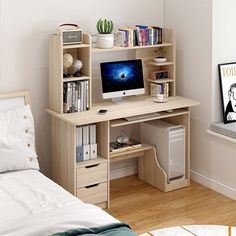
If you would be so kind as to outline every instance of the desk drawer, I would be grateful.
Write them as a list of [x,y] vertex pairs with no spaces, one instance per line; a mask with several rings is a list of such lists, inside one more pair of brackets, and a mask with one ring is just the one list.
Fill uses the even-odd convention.
[[108,198],[107,195],[107,182],[103,182],[105,183],[101,183],[88,186],[82,188],[78,188],[77,191],[77,197],[83,201],[87,203],[94,204],[105,202],[106,202]]
[[81,188],[82,187],[99,183],[108,181],[107,180],[108,173],[107,163],[98,163],[100,164],[96,164],[77,168],[77,188]]

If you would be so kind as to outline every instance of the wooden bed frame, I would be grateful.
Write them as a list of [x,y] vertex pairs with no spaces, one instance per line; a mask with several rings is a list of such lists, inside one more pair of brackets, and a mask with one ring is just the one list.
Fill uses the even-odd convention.
[[29,92],[27,91],[18,91],[20,92],[4,93],[0,94],[0,100],[7,100],[17,98],[15,99],[19,98],[23,98],[26,106],[27,104],[31,105],[31,101]]

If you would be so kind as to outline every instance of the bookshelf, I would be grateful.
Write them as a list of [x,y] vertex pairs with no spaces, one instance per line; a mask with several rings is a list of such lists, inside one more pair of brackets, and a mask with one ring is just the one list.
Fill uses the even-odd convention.
[[[110,204],[110,163],[111,163],[138,157],[138,174],[141,179],[159,189],[165,192],[184,187],[189,186],[190,182],[190,153],[189,149],[190,131],[190,107],[198,105],[198,102],[181,97],[176,97],[176,78],[175,39],[173,30],[163,28],[163,44],[129,47],[114,47],[110,49],[100,49],[91,47],[91,39],[90,35],[84,34],[82,44],[63,46],[60,38],[56,35],[52,35],[50,39],[50,68],[49,91],[49,109],[47,110],[51,117],[52,161],[52,179],[70,192],[85,202],[95,204],[104,208],[108,208]],[[110,150],[111,135],[117,127],[124,127],[136,125],[138,127],[143,122],[157,119],[162,119],[175,124],[180,124],[186,126],[186,179],[168,183],[166,174],[159,165],[155,148],[151,145],[142,143],[140,148],[128,150],[123,152],[111,153]],[[145,84],[145,95],[139,96],[127,97],[127,104],[122,104],[116,105],[107,100],[100,103],[93,103],[91,94],[92,86],[91,70],[92,72],[91,63],[94,54],[110,53],[112,60],[112,53],[120,51],[131,51],[135,59],[142,59]],[[67,114],[63,113],[63,84],[75,81],[89,81],[89,110],[85,112],[78,112]],[[97,158],[76,163],[77,128],[85,125],[96,124]],[[82,77],[75,77],[63,78],[63,66],[62,58],[64,52],[68,52],[83,62]],[[161,84],[170,83],[170,96],[167,103],[158,104],[153,102],[153,98],[150,95],[150,83]],[[132,121],[125,120],[124,117],[152,113],[157,111],[161,115],[154,118],[150,118]],[[157,48],[164,48],[166,52],[167,62],[163,63],[157,63],[152,60],[157,54]],[[168,70],[168,78],[154,80],[149,78],[150,72]],[[104,115],[98,115],[98,111],[103,108],[109,111]],[[173,110],[171,113],[167,110]]]
[[[162,30],[162,44],[150,45],[143,46],[123,47],[115,46],[110,49],[100,49],[92,46],[92,54],[105,53],[112,53],[120,51],[134,51],[135,57],[134,59],[142,59],[143,65],[143,70],[145,82],[145,93],[149,95],[151,94],[150,89],[150,83],[158,84],[162,84],[169,83],[170,91],[168,96],[176,96],[176,61],[175,42],[175,38],[174,29],[164,28]],[[164,79],[151,80],[149,76],[150,72],[157,71],[162,71],[167,69],[169,77],[170,78]],[[166,51],[167,62],[159,63],[155,62],[153,59],[157,56],[157,52],[158,48],[162,48]]]
[[[83,34],[83,43],[81,44],[67,45],[63,45],[61,36],[54,34],[50,36],[49,62],[49,108],[60,114],[64,113],[63,110],[63,89],[64,85],[71,82],[77,84],[81,81],[88,81],[88,98],[87,96],[88,104],[88,109],[91,109],[92,104],[91,93],[92,88],[91,71],[91,36],[87,34]],[[81,77],[74,77],[72,76],[67,78],[63,78],[63,53],[70,53],[75,61],[77,59],[81,60],[83,65],[80,71],[82,75]]]
[[[163,44],[141,46],[125,47],[118,47],[116,46],[110,49],[102,49],[91,47],[91,36],[87,34],[83,34],[83,44],[67,45],[63,45],[62,40],[59,36],[55,34],[51,35],[50,39],[49,62],[49,108],[54,111],[61,114],[63,113],[63,86],[71,82],[79,83],[81,81],[88,81],[88,109],[91,109],[93,104],[92,99],[92,70],[91,66],[92,56],[95,54],[122,51],[134,51],[135,59],[142,59],[143,65],[143,70],[145,81],[145,92],[147,95],[151,95],[150,88],[150,83],[159,84],[169,84],[170,89],[169,96],[175,96],[176,92],[176,74],[175,43],[174,30],[163,28]],[[74,59],[82,60],[83,66],[81,70],[82,76],[80,77],[75,77],[63,78],[63,53],[70,53]],[[167,70],[170,78],[163,79],[152,80],[149,75],[152,71],[160,71],[163,70]],[[163,48],[166,52],[167,62],[161,63],[157,63],[153,60],[157,53],[157,48]]]

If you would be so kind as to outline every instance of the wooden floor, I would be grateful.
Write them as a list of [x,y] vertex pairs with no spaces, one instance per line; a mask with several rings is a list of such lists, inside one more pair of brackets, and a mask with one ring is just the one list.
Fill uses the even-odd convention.
[[235,201],[220,194],[194,182],[191,182],[191,187],[185,188],[167,193],[164,193],[143,182],[135,176],[131,176],[111,181],[111,208],[106,211],[121,221],[130,225],[135,232],[141,233],[160,228],[183,225],[196,224],[206,224],[229,225],[236,226],[236,201]]

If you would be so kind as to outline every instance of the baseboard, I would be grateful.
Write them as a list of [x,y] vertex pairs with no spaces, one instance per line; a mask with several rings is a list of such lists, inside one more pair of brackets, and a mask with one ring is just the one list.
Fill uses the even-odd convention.
[[137,165],[130,165],[132,166],[128,166],[116,169],[111,170],[110,177],[111,180],[120,178],[128,176],[137,174]]
[[236,200],[236,190],[225,185],[219,182],[207,177],[193,171],[191,171],[191,179],[196,182],[209,188],[226,196],[235,200]]

